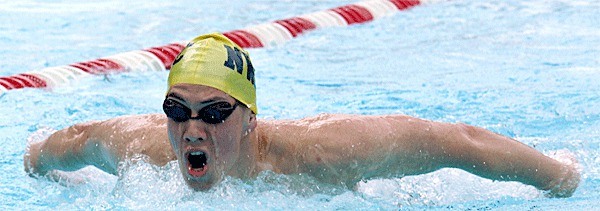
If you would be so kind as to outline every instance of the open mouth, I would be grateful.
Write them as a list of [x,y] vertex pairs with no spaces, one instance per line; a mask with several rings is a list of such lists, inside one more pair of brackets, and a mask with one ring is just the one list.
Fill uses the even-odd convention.
[[191,176],[196,177],[200,177],[205,175],[208,169],[207,161],[207,157],[205,153],[201,151],[192,151],[194,152],[190,152],[187,154],[188,166],[188,172]]

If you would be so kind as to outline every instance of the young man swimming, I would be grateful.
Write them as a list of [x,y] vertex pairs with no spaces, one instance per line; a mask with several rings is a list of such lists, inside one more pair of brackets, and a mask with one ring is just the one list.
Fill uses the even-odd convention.
[[431,172],[446,167],[459,168],[485,178],[506,181],[518,181],[546,191],[552,197],[567,197],[572,195],[579,183],[580,175],[575,166],[575,160],[571,163],[561,163],[517,141],[474,126],[434,122],[401,115],[376,116],[327,114],[300,120],[260,120],[256,118],[257,111],[253,68],[247,52],[221,34],[209,34],[198,37],[191,41],[175,60],[168,78],[168,90],[163,105],[164,114],[153,114],[121,117],[108,120],[78,124],[54,133],[46,140],[29,146],[24,157],[25,170],[33,175],[44,175],[57,170],[72,171],[91,165],[109,173],[118,175],[118,164],[136,155],[146,155],[152,164],[163,165],[176,159],[187,185],[193,189],[201,191],[209,189],[228,175],[244,179],[255,177],[259,172],[268,170],[283,174],[306,173],[321,181],[351,188],[360,181],[375,178],[394,178]]

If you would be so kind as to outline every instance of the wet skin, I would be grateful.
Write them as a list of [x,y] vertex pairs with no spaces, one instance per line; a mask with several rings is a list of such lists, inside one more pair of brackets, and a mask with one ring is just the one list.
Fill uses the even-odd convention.
[[[178,160],[181,171],[188,185],[196,190],[204,190],[208,189],[221,180],[225,175],[229,175],[245,177],[253,173],[254,155],[251,155],[252,150],[241,150],[250,148],[250,132],[256,128],[256,118],[249,109],[245,109],[239,106],[233,112],[224,122],[215,124],[210,124],[200,120],[190,120],[179,122],[169,119],[167,124],[169,140]],[[199,116],[198,112],[204,107],[213,103],[227,102],[231,105],[235,104],[235,99],[216,89],[209,89],[203,86],[180,84],[172,87],[168,94],[168,98],[176,100],[192,110],[191,116]],[[204,162],[203,167],[193,168],[190,159],[190,154],[200,154],[204,156],[200,162]]]
[[[485,178],[506,181],[518,181],[549,192],[549,196],[560,197],[570,196],[578,186],[580,175],[576,168],[574,157],[567,157],[574,163],[562,163],[546,156],[532,148],[517,141],[474,126],[435,122],[402,115],[371,116],[359,115],[325,114],[298,120],[257,120],[255,115],[244,105],[237,107],[223,123],[209,124],[201,120],[175,121],[162,114],[127,116],[106,120],[78,124],[52,134],[47,140],[29,145],[24,158],[25,170],[32,175],[52,174],[53,170],[74,171],[90,164],[117,176],[119,163],[139,154],[146,155],[151,163],[161,165],[176,159],[188,186],[195,190],[206,190],[218,183],[226,175],[245,179],[255,177],[259,171],[268,170],[283,174],[294,174],[305,173],[321,181],[350,188],[359,181],[375,178],[394,178],[431,172],[446,167],[459,168]],[[221,91],[207,86],[183,84],[177,84],[168,92],[168,97],[191,109],[191,117],[197,117],[200,110],[216,102],[234,104],[235,99]]]

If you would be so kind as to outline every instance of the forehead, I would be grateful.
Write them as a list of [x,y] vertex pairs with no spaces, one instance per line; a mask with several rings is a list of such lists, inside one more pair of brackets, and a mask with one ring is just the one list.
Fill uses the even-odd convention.
[[224,92],[218,89],[211,87],[202,85],[190,84],[178,84],[172,86],[170,90],[168,91],[167,96],[174,96],[183,100],[190,103],[202,102],[212,100],[222,100],[231,101],[234,99]]

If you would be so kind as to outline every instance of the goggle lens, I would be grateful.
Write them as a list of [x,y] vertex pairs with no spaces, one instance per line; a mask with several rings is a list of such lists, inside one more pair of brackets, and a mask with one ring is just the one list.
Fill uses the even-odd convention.
[[187,107],[175,100],[166,98],[163,104],[163,110],[168,117],[176,122],[184,122],[190,119],[200,119],[206,123],[211,124],[216,124],[224,122],[230,114],[234,111],[238,104],[237,102],[233,105],[226,102],[218,102],[208,105],[198,111],[198,116],[194,117],[191,117],[191,109]]

